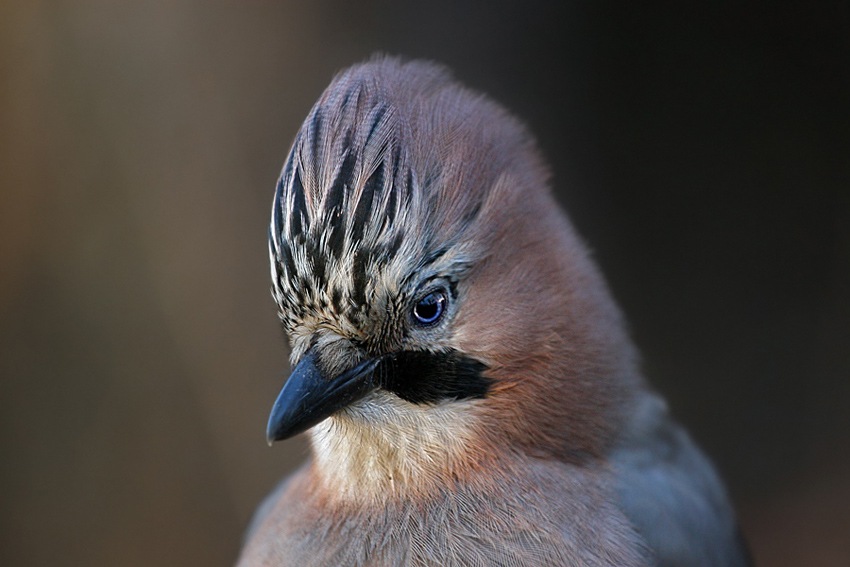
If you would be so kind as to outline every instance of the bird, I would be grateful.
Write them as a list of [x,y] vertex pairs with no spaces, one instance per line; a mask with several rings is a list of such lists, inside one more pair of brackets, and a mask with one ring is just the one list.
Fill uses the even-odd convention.
[[742,567],[751,564],[730,500],[717,472],[643,376],[638,355],[621,312],[588,249],[552,195],[550,170],[528,128],[498,103],[456,81],[449,70],[437,63],[380,55],[339,72],[310,111],[295,138],[276,187],[269,230],[272,293],[290,348],[291,372],[274,404],[267,426],[268,444],[308,431],[312,456],[261,503],[247,532],[237,566],[577,566]]

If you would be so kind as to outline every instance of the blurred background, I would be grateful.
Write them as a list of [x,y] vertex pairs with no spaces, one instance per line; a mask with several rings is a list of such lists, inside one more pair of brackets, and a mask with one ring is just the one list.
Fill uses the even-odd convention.
[[0,564],[11,566],[229,566],[236,560],[242,531],[260,498],[308,453],[302,438],[267,448],[263,435],[268,412],[288,370],[286,348],[269,292],[266,231],[275,180],[300,121],[336,71],[377,51],[441,60],[465,83],[490,94],[528,122],[553,167],[555,191],[594,251],[628,317],[648,375],[723,473],[760,566],[850,566],[850,11],[847,2],[662,5],[628,1],[517,2],[387,1],[358,2],[63,1],[7,0],[0,5]]

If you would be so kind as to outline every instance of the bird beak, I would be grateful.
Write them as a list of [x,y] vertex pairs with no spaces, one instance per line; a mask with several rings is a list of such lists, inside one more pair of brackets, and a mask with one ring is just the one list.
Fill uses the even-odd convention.
[[378,387],[377,381],[373,379],[374,370],[380,362],[381,358],[371,358],[335,377],[327,377],[318,367],[318,356],[314,349],[310,349],[302,358],[292,372],[275,402],[270,415],[267,427],[267,440],[270,446],[274,441],[289,438],[310,428],[347,406],[361,399]]

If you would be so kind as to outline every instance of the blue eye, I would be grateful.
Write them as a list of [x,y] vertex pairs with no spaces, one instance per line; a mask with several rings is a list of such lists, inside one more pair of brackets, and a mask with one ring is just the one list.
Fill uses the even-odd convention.
[[442,291],[436,291],[427,295],[416,303],[412,312],[414,318],[417,323],[422,326],[430,326],[436,324],[442,316],[445,310],[447,299],[446,294]]

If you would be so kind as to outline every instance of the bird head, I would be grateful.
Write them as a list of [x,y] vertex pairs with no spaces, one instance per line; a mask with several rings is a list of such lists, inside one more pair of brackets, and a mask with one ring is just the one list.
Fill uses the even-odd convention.
[[274,406],[266,433],[270,442],[310,429],[317,463],[326,478],[346,479],[346,490],[397,488],[405,483],[422,487],[421,479],[458,478],[484,466],[487,460],[513,454],[551,456],[570,461],[596,458],[612,443],[637,380],[633,351],[619,313],[588,253],[550,194],[547,169],[525,127],[494,102],[454,82],[446,70],[432,63],[376,58],[340,73],[313,107],[295,139],[276,188],[270,230],[272,292],[291,347],[292,372]]

